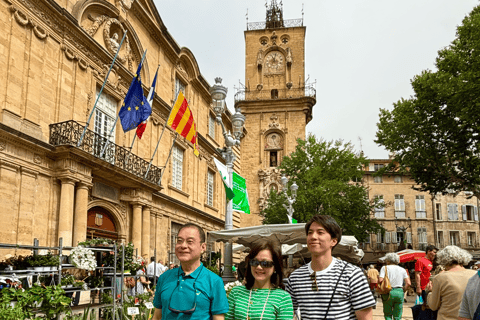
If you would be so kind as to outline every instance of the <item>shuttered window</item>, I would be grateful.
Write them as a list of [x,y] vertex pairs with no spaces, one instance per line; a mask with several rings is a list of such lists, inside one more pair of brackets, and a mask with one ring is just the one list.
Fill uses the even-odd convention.
[[416,213],[416,218],[419,219],[426,219],[425,200],[423,195],[416,195],[415,203]]
[[214,185],[214,173],[210,170],[208,170],[207,177],[207,203],[209,206],[213,206]]
[[180,190],[182,190],[183,183],[183,162],[184,150],[179,147],[176,144],[173,148],[172,153],[172,186]]

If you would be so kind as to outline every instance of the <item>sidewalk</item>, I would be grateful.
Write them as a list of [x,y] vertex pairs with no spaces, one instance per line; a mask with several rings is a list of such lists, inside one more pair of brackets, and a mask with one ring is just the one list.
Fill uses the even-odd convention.
[[[414,306],[414,301],[415,297],[413,297],[409,296],[408,298],[407,296],[407,302],[403,304],[403,310],[402,319],[413,320],[412,312],[410,307]],[[380,297],[379,299],[378,297],[377,302],[376,309],[373,310],[373,319],[376,320],[382,320],[386,318],[384,318],[383,309],[383,304]]]

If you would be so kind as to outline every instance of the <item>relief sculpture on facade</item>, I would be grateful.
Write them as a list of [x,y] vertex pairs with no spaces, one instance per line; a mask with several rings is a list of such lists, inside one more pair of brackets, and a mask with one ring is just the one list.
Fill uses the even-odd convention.
[[267,200],[271,191],[272,190],[277,192],[281,189],[279,188],[281,175],[280,170],[276,168],[272,169],[259,169],[258,174],[260,184],[259,208],[261,212],[265,207],[266,209]]

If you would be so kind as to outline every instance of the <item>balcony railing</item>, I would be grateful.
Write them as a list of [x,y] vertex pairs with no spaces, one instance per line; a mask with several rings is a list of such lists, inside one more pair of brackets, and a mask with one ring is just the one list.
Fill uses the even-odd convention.
[[311,97],[316,98],[316,89],[311,86],[307,86],[302,88],[282,89],[262,90],[249,90],[245,89],[243,90],[239,90],[235,95],[235,102],[242,101],[266,100],[279,99],[287,99],[307,97]]
[[79,147],[77,146],[81,136],[85,127],[75,121],[71,120],[65,122],[50,124],[50,144],[56,146],[68,145],[76,147],[123,170],[136,176],[142,178],[151,183],[158,184],[161,174],[161,169],[155,166],[151,166],[147,176],[145,176],[148,168],[149,162],[132,153],[127,149],[110,142],[109,143],[102,157],[100,157],[102,151],[105,145],[107,139],[100,135],[87,129],[83,140]]
[[247,30],[256,30],[271,29],[284,28],[295,27],[299,27],[303,26],[303,19],[299,18],[301,19],[282,20],[276,21],[269,21],[268,23],[264,21],[262,22],[255,22],[247,23]]

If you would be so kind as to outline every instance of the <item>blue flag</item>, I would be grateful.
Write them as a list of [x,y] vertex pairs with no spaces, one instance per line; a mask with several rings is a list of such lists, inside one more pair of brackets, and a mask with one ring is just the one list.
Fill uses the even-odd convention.
[[134,77],[132,81],[119,114],[123,130],[126,132],[136,128],[139,124],[146,120],[150,115],[152,111],[151,107],[148,101],[143,94],[143,90],[140,77],[140,73],[142,66],[142,61],[138,67],[137,72]]

